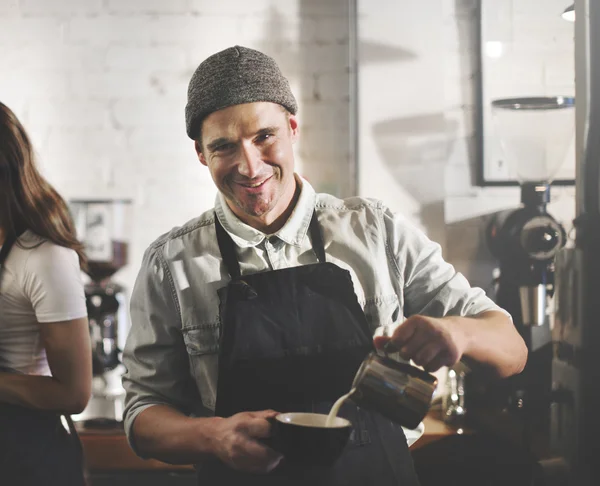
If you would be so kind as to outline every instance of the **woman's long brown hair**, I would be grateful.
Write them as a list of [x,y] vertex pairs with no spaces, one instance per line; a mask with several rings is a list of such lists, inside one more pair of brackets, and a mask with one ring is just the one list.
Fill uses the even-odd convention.
[[78,253],[81,268],[86,269],[86,259],[82,243],[77,238],[73,223],[66,202],[58,193],[41,175],[35,165],[33,148],[24,128],[16,116],[7,106],[0,102],[0,227],[4,230],[6,238],[15,237],[23,231],[28,230],[58,245],[72,249]]

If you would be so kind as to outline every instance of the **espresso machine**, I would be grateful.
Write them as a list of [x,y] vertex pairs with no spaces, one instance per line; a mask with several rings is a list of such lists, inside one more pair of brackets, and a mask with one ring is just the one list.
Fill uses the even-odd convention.
[[128,263],[130,216],[131,200],[114,199],[112,200],[70,200],[70,206],[79,239],[83,242],[88,260],[87,274],[91,281],[85,285],[85,291],[92,348],[93,377],[92,388],[92,396],[88,405],[82,413],[74,417],[74,420],[84,421],[86,426],[113,425],[122,421],[124,397],[124,390],[121,383],[121,377],[125,370],[121,360],[121,350],[119,346],[119,335],[125,328],[127,322],[127,310],[126,299],[123,287],[111,279],[114,274]]
[[600,484],[600,462],[597,455],[600,432],[600,395],[598,388],[600,381],[600,367],[598,361],[600,349],[600,293],[598,279],[600,272],[600,2],[592,0],[575,0],[575,57],[577,102],[576,125],[576,158],[577,164],[576,191],[575,246],[560,251],[556,260],[556,271],[555,322],[552,333],[554,346],[552,370],[551,433],[552,457],[541,464],[540,480],[535,486],[592,486]]
[[574,132],[574,98],[561,96],[500,99],[492,101],[492,118],[507,161],[521,187],[521,204],[518,208],[500,212],[492,216],[486,229],[487,244],[499,263],[499,274],[495,281],[495,301],[511,314],[515,327],[526,343],[529,353],[525,369],[521,374],[494,384],[482,393],[471,393],[470,410],[495,409],[509,416],[525,448],[533,454],[542,455],[549,440],[550,420],[549,406],[552,392],[552,360],[553,352],[550,321],[555,283],[555,258],[567,241],[565,229],[546,209],[550,199],[550,186],[565,157]]

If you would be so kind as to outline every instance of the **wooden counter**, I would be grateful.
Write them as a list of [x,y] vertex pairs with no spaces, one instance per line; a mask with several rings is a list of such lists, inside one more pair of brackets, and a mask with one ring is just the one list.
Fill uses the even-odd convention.
[[135,454],[129,445],[123,429],[119,427],[109,428],[86,428],[77,423],[76,425],[82,444],[84,453],[86,469],[90,471],[119,470],[125,471],[158,470],[193,470],[192,465],[170,465],[154,459],[142,459]]
[[[76,424],[82,442],[87,470],[92,471],[103,471],[107,470],[118,471],[132,471],[153,470],[162,471],[193,470],[192,465],[171,465],[153,459],[145,460],[138,457],[131,449],[122,428],[100,428],[96,429],[86,428],[80,424]],[[457,434],[457,429],[449,426],[442,422],[436,412],[431,412],[424,420],[425,430],[423,435],[410,449],[416,450],[428,444],[447,436]]]

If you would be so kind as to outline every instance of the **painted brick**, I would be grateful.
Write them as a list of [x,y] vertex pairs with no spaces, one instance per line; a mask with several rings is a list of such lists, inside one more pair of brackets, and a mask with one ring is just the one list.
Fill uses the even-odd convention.
[[313,19],[297,17],[288,12],[284,13],[271,13],[266,16],[245,16],[240,19],[240,35],[242,39],[259,43],[278,44],[285,41],[292,42],[310,42],[314,41],[315,35],[315,23]]
[[185,51],[177,47],[166,46],[142,47],[116,46],[112,46],[107,49],[106,58],[106,65],[109,69],[122,70],[127,70],[146,69],[151,71],[156,70],[170,70],[176,72],[185,68],[186,64],[186,55]]
[[315,30],[314,39],[317,43],[326,44],[332,43],[337,44],[347,44],[349,41],[349,18],[347,17],[335,18],[319,16],[315,18]]
[[212,38],[211,44],[215,45],[221,41],[227,45],[233,45],[239,37],[240,28],[238,19],[229,19],[225,17],[188,15],[182,16],[171,15],[158,18],[147,25],[148,34],[153,44],[189,44],[191,45],[205,43]]
[[332,16],[339,16],[348,15],[348,2],[345,0],[329,0],[325,1],[319,0],[304,0],[299,3],[299,14],[303,16],[305,15]]
[[114,14],[181,14],[189,11],[188,0],[106,0],[106,8],[109,13]]
[[81,46],[65,45],[52,46],[52,45],[40,44],[42,45],[28,45],[12,48],[6,54],[3,61],[12,68],[16,68],[26,70],[33,70],[37,69],[46,70],[52,70],[66,72],[83,70],[90,72],[97,72],[103,69],[105,64],[105,50],[101,48],[90,48]]
[[[178,161],[185,160],[189,163],[189,161],[198,162],[194,147],[194,142],[188,138],[184,130],[179,131],[171,130],[166,130],[160,127],[152,127],[136,128],[134,127],[128,141],[128,147],[131,152],[139,156],[144,161],[151,157],[157,158],[165,156],[171,157],[176,156]],[[162,172],[169,172],[168,164]],[[194,164],[194,168],[198,170],[201,168]],[[140,172],[143,173],[143,167],[140,167]]]
[[89,157],[89,154],[100,154],[104,155],[117,156],[122,153],[127,147],[127,134],[122,130],[118,130],[114,128],[106,126],[91,130],[81,126],[65,127],[51,126],[47,142],[43,147],[44,154],[58,157],[72,153],[76,153],[84,159]]
[[348,72],[340,72],[338,73],[327,73],[318,75],[316,79],[316,88],[319,99],[324,100],[342,101],[349,102],[350,96],[350,82]]
[[144,16],[125,17],[121,16],[107,16],[105,15],[92,18],[82,17],[74,17],[69,19],[66,38],[67,41],[78,45],[96,45],[105,46],[112,42],[115,43],[141,45],[146,45],[152,42],[152,29],[160,22],[159,18]]
[[45,97],[66,98],[72,95],[70,86],[68,73],[59,70],[35,69],[21,69],[17,70],[12,68],[0,73],[0,93],[3,93],[3,97],[9,93],[13,95],[19,93],[26,97]]
[[348,104],[342,101],[336,102],[304,102],[299,108],[299,115],[304,128],[310,130],[322,130],[333,129],[340,126],[345,127],[349,116],[349,109]]
[[318,45],[304,51],[300,61],[306,70],[313,72],[326,73],[330,73],[349,68],[350,63],[349,56],[349,49],[347,45],[332,44],[330,45]]
[[190,10],[201,15],[222,15],[227,17],[252,15],[259,16],[268,16],[270,12],[289,12],[295,16],[297,9],[297,0],[256,0],[252,1],[228,0],[213,1],[209,0],[190,0]]
[[0,45],[17,46],[35,45],[54,46],[63,42],[64,36],[65,22],[61,20],[53,18],[30,18],[14,17],[0,13]]
[[5,0],[2,2],[0,2],[0,15],[6,16],[13,15],[20,15],[19,0]]
[[111,71],[93,72],[81,71],[73,72],[70,76],[70,87],[72,96],[85,98],[96,99],[107,101],[116,98],[141,97],[153,96],[159,93],[152,83],[152,75],[148,72],[144,70],[133,70],[131,71]]
[[109,124],[108,110],[106,105],[99,101],[75,99],[68,100],[49,98],[30,98],[29,102],[30,118],[30,124],[38,126],[51,127],[84,127],[90,129],[95,129],[108,126]]
[[117,126],[129,127],[133,128],[150,126],[157,127],[163,127],[169,130],[178,130],[185,133],[184,119],[185,93],[182,96],[170,98],[159,98],[137,99],[133,98],[116,100],[111,111],[114,121]]
[[40,0],[20,0],[20,7],[22,12],[26,15],[43,15],[66,14],[70,15],[75,14],[83,14],[88,15],[101,13],[103,6],[103,0],[60,0],[56,1]]

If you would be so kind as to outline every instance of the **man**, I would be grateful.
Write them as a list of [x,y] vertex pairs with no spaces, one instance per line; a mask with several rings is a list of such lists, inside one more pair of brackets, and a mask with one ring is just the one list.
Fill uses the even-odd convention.
[[378,201],[361,198],[341,200],[327,194],[316,194],[308,182],[295,174],[292,147],[299,134],[296,102],[287,81],[271,58],[257,51],[238,46],[217,53],[200,64],[190,81],[185,125],[202,165],[207,167],[219,191],[214,209],[159,238],[147,249],[131,300],[132,325],[124,354],[126,399],[125,426],[132,445],[140,455],[174,463],[198,463],[201,484],[404,484],[418,484],[402,429],[376,414],[348,403],[339,413],[352,421],[354,430],[344,454],[330,470],[298,472],[268,445],[271,418],[281,411],[327,411],[335,399],[348,391],[357,367],[372,348],[375,329],[397,325],[391,337],[377,337],[376,346],[387,344],[431,372],[465,357],[502,377],[522,371],[528,351],[508,316],[441,258],[439,247],[401,217],[393,214]]

